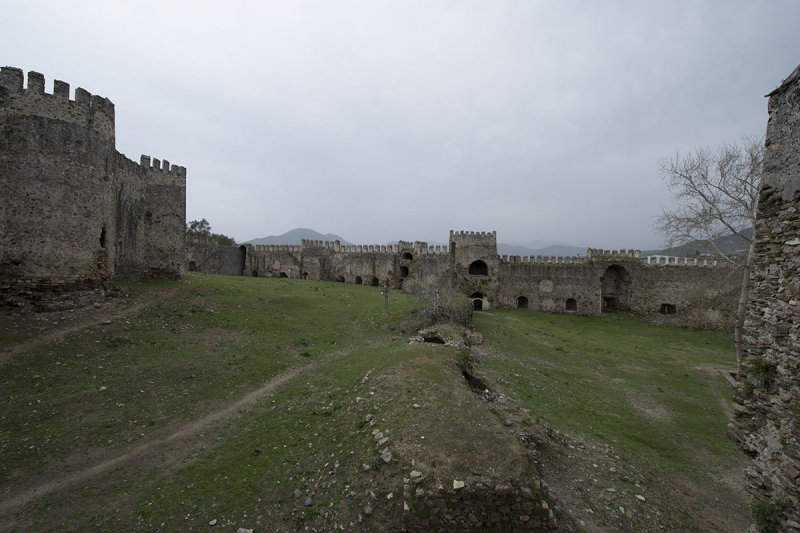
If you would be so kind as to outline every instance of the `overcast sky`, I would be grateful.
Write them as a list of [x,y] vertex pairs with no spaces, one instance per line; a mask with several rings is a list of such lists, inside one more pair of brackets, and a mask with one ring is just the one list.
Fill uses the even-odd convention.
[[187,220],[208,218],[214,230],[243,241],[305,226],[363,244],[403,240],[447,241],[449,230],[497,231],[500,242],[550,241],[604,248],[651,248],[663,243],[652,222],[671,199],[660,176],[659,159],[765,132],[767,94],[800,63],[800,3],[794,0],[746,1],[432,1],[355,1],[212,2],[38,1],[6,2],[0,36],[0,63],[45,74],[47,93],[56,78],[115,102],[117,149],[137,162],[143,153],[187,167]]

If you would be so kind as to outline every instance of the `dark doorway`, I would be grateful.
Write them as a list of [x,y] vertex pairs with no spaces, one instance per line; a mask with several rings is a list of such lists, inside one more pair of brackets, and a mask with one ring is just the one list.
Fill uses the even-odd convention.
[[576,299],[572,298],[570,298],[566,300],[565,309],[568,311],[577,311],[577,303]]
[[629,311],[630,307],[630,298],[631,286],[630,275],[624,267],[615,264],[608,267],[601,279],[601,283],[602,311]]
[[284,272],[280,272],[279,277],[282,278],[286,278],[288,277],[286,273]]
[[400,269],[400,274],[402,278],[406,278],[409,274],[409,270],[408,267],[404,266],[401,266]]
[[197,270],[196,264],[195,261],[190,261],[188,265],[188,270],[193,272]]
[[238,268],[240,275],[245,276],[246,256],[246,247],[243,245],[239,247]]
[[337,283],[338,282],[345,282],[345,277],[341,275],[336,278]]
[[355,280],[355,284],[362,284],[362,277],[358,276],[356,276]]
[[256,270],[252,270],[251,275],[253,277],[258,277],[258,271]]
[[303,272],[302,275],[302,279],[308,279],[308,272]]
[[662,303],[660,309],[660,313],[663,314],[675,314],[677,311],[676,306],[672,304],[666,303]]
[[520,309],[528,309],[528,301],[527,297],[523,296],[521,296],[517,298],[517,308]]
[[370,285],[373,286],[379,286],[379,281],[377,277],[372,277],[372,279]]
[[470,297],[473,303],[473,309],[480,312],[483,308],[483,299],[484,295],[479,292],[474,292]]

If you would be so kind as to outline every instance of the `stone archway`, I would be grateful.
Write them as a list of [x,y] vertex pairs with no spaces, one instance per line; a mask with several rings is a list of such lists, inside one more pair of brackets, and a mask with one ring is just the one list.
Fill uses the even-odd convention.
[[529,305],[528,298],[524,296],[519,296],[517,299],[517,308],[520,309],[528,309]]
[[488,275],[488,265],[484,261],[480,260],[476,260],[469,265],[468,273],[471,275],[481,275],[485,276]]
[[601,279],[601,286],[602,312],[612,311],[630,311],[630,306],[631,284],[630,275],[626,269],[620,265],[614,264],[607,268]]
[[473,310],[479,311],[483,310],[483,301],[484,295],[479,292],[474,292],[470,297],[472,300],[473,306]]

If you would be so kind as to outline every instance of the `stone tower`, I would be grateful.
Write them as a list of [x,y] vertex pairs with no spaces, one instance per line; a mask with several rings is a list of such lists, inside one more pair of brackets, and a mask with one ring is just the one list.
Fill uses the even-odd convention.
[[44,75],[29,71],[25,89],[23,71],[5,66],[0,71],[0,222],[0,304],[32,304],[46,307],[75,305],[91,301],[115,278],[181,278],[184,249],[185,201],[185,169],[142,156],[141,165],[129,160],[115,149],[114,103],[78,87],[72,100],[69,84],[55,80],[52,94],[46,93]]

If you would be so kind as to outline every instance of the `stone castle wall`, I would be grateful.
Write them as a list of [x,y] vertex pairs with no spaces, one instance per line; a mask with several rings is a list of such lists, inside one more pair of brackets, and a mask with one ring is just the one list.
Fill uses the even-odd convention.
[[739,385],[734,398],[734,414],[728,433],[753,460],[746,473],[747,487],[754,497],[768,505],[782,506],[786,512],[785,530],[800,531],[800,388],[800,65],[795,71],[769,97],[769,118],[766,137],[766,151],[756,226],[755,263],[751,278],[752,287],[744,327],[745,352],[740,370]]
[[[480,309],[521,307],[549,312],[593,315],[610,310],[628,311],[658,323],[714,329],[733,329],[741,269],[712,261],[681,258],[643,257],[635,250],[619,251],[588,250],[586,257],[536,257],[498,256],[495,232],[451,232],[448,246],[429,246],[425,243],[401,241],[394,245],[342,245],[337,242],[304,241],[298,246],[243,245],[238,248],[229,247],[229,258],[237,257],[238,263],[224,271],[215,269],[214,255],[200,251],[202,247],[190,244],[191,269],[209,273],[223,273],[333,281],[390,287],[416,293],[429,286],[451,286],[471,297]],[[204,254],[210,259],[206,262],[197,261]]]
[[23,71],[4,66],[0,71],[0,216],[3,230],[0,234],[0,304],[32,304],[46,307],[77,305],[90,301],[102,293],[112,279],[179,278],[183,271],[185,216],[185,169],[143,156],[140,164],[131,161],[115,150],[114,106],[111,101],[78,88],[71,100],[69,84],[57,80],[53,83],[53,93],[46,93],[44,75],[29,71],[25,88]]

